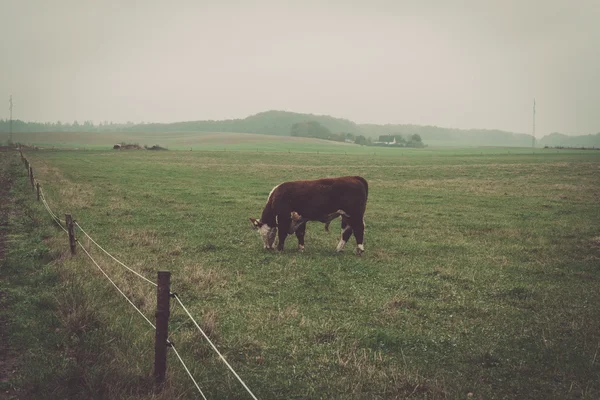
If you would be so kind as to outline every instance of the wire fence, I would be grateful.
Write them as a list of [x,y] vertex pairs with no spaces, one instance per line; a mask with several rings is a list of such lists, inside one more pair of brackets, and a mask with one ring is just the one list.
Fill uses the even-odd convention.
[[[53,212],[48,202],[45,194],[39,182],[35,179],[31,165],[20,149],[21,160],[27,169],[32,187],[37,188],[38,198],[54,222],[71,238],[78,244],[85,254],[104,276],[147,323],[151,326],[152,330],[156,331],[157,327],[134,303],[121,289],[103,268],[99,264],[85,247],[76,239],[72,229],[75,225],[83,235],[100,250],[122,267],[144,281],[158,288],[158,284],[154,282],[128,266],[124,263],[115,257],[94,240],[81,226],[76,220],[69,224],[68,218],[63,221]],[[203,330],[187,308],[183,303],[177,293],[169,292],[170,297],[176,299],[176,303],[181,307],[187,316],[209,344],[211,348],[219,357],[251,397],[255,400],[258,399],[232,367]],[[189,377],[204,400],[207,399],[193,375],[169,337],[164,345],[171,348],[180,362]],[[70,249],[74,254],[74,247]]]

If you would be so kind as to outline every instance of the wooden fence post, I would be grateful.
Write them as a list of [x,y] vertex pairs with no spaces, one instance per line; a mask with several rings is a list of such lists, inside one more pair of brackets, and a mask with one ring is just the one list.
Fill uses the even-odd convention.
[[156,326],[155,347],[154,376],[159,392],[165,380],[166,374],[166,365],[168,334],[168,322],[170,314],[170,271],[158,271],[157,290]]
[[74,226],[71,214],[65,214],[65,221],[67,228],[69,236],[69,240],[70,250],[72,255],[75,255],[76,251],[76,241],[74,231]]
[[34,178],[33,169],[30,165],[29,170],[29,175],[32,188],[33,190],[34,188]]
[[40,201],[40,186],[39,182],[36,182],[37,196],[37,200]]

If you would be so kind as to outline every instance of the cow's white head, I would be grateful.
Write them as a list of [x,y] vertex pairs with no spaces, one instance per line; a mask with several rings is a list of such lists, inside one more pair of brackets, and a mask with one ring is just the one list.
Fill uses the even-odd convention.
[[265,249],[273,249],[273,245],[275,240],[277,229],[276,227],[271,227],[267,224],[253,218],[249,218],[254,228],[258,230],[263,240]]

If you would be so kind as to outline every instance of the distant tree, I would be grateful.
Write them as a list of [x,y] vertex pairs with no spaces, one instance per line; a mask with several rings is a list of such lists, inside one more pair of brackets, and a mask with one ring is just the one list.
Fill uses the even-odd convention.
[[406,140],[403,135],[399,134],[395,134],[394,137],[396,141],[396,144],[401,145],[402,145],[406,144]]
[[334,136],[330,130],[315,121],[306,121],[293,124],[290,129],[291,136],[306,137],[325,139],[331,140]]
[[407,143],[406,144],[407,147],[424,147],[421,136],[418,134],[415,134],[411,135]]
[[332,133],[329,139],[329,140],[341,142],[344,142],[346,137],[345,134],[341,133],[337,134]]
[[355,144],[362,145],[367,145],[367,140],[364,135],[360,135],[355,138]]

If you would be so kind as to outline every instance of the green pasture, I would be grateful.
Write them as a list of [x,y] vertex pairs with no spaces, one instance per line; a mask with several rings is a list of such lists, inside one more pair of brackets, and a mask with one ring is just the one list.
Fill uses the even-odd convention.
[[[260,399],[523,398],[600,398],[600,198],[600,152],[492,148],[452,149],[387,149],[274,138],[260,141],[194,144],[182,136],[168,144],[170,151],[44,150],[25,152],[52,208],[60,217],[69,212],[99,244],[129,266],[154,280],[158,270],[171,270],[173,288],[248,386]],[[61,286],[78,296],[58,299],[55,312],[65,316],[63,326],[77,379],[66,373],[59,380],[39,375],[37,385],[49,394],[66,385],[83,398],[195,398],[199,395],[172,353],[169,357],[169,382],[161,395],[152,394],[153,332],[81,252],[71,258],[64,232],[54,225],[40,204],[32,203]],[[284,252],[266,252],[247,218],[259,217],[271,188],[283,181],[358,174],[369,180],[364,256],[353,255],[353,237],[342,254],[333,252],[339,239],[338,221],[325,233],[322,223],[308,223],[305,252],[298,252],[295,237],[288,237]],[[208,398],[250,399],[178,307],[173,306],[171,317],[172,339]],[[139,308],[153,318],[154,289],[112,262],[79,233],[79,239]],[[107,145],[89,142],[88,149]],[[115,134],[109,144],[123,137]],[[72,145],[79,139],[65,138]]]

